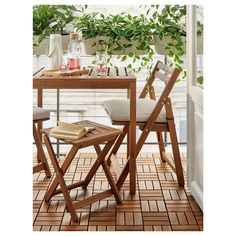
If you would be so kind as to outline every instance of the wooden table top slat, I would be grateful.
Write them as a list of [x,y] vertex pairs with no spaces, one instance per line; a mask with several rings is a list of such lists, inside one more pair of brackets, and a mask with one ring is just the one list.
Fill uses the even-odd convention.
[[135,76],[133,72],[124,67],[109,67],[107,71],[107,75],[105,76],[99,76],[97,73],[96,68],[90,68],[85,70],[88,70],[88,73],[85,74],[71,75],[52,76],[52,75],[43,74],[44,68],[45,67],[39,68],[40,67],[36,68],[33,68],[33,73],[34,79],[73,79],[92,78],[116,78],[135,78]]
[[107,76],[112,77],[117,77],[117,70],[115,68],[111,67],[110,67],[108,71],[109,71],[109,75]]
[[118,76],[121,77],[127,77],[127,71],[125,67],[118,67]]

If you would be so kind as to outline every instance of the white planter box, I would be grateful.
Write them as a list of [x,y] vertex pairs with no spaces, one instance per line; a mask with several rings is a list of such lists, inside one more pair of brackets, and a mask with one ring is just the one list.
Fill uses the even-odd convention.
[[[155,50],[157,54],[161,55],[165,55],[167,54],[167,50],[165,49],[166,43],[170,43],[172,41],[171,37],[167,36],[164,37],[163,40],[159,40],[161,39],[156,35],[154,35]],[[199,55],[203,54],[203,36],[197,36],[197,54]],[[182,36],[182,39],[184,43],[184,51],[186,54],[186,37]],[[173,52],[176,53],[175,49]]]
[[[106,42],[110,41],[108,36],[99,36],[95,38],[83,39],[82,40],[82,41],[84,45],[85,53],[90,55],[96,53],[96,51],[103,50],[105,49],[100,45],[98,43],[99,40],[103,40]],[[121,51],[113,51],[113,55],[126,55],[130,53],[131,52],[137,55],[143,55],[147,53],[144,51],[137,50],[133,47],[132,47],[125,49],[125,52]],[[123,43],[127,44],[131,44],[130,43],[134,45],[135,43],[134,41],[133,43],[124,38],[122,40],[122,45]],[[92,46],[95,41],[96,43],[96,45],[92,47]],[[111,48],[114,49],[115,47],[115,46]]]

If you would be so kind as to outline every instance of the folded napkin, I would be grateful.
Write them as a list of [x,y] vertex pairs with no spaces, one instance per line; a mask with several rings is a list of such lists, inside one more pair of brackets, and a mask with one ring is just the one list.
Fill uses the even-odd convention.
[[87,133],[95,129],[94,127],[86,127],[85,125],[81,124],[71,124],[58,121],[58,126],[55,127],[50,130],[50,134],[49,134],[51,137],[65,139],[72,140],[76,140],[82,137]]

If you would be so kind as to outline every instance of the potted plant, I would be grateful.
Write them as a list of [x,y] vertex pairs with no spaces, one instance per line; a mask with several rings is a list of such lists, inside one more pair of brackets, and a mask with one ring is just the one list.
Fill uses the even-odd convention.
[[143,15],[139,16],[132,16],[128,14],[123,13],[119,15],[109,15],[107,16],[94,12],[90,14],[83,13],[83,16],[77,19],[74,24],[76,29],[82,32],[83,37],[85,44],[85,50],[89,53],[93,53],[103,45],[105,44],[108,45],[108,50],[113,54],[119,55],[122,54],[128,54],[131,52],[139,54],[145,54],[149,52],[149,47],[152,37],[149,30],[148,23]]
[[[186,6],[176,5],[167,5],[162,9],[161,14],[158,14],[157,11],[159,5],[152,5],[150,9],[154,10],[151,21],[155,24],[154,39],[155,45],[155,49],[158,54],[164,55],[168,55],[172,57],[174,54],[180,56],[186,53],[186,25],[185,21],[186,17]],[[197,49],[198,54],[202,54],[203,50],[203,36],[202,38],[203,25],[198,20],[197,43],[198,46]]]
[[71,23],[74,18],[73,12],[77,10],[76,6],[70,5],[34,5],[33,8],[33,42],[34,54],[38,55],[45,54],[48,46],[49,41],[48,36],[55,33],[63,35],[62,42],[63,48],[67,48],[69,42],[69,38],[68,34],[65,30],[66,24]]
[[[84,46],[87,54],[93,54],[97,51],[102,50],[106,47],[109,54],[112,55],[119,55],[117,56],[121,61],[125,61],[129,58],[132,62],[141,61],[141,66],[145,66],[151,59],[154,53],[153,49],[151,46],[153,39],[152,35],[150,31],[149,24],[144,15],[136,16],[131,16],[130,14],[124,13],[117,15],[105,15],[94,12],[89,14],[85,13],[80,17],[74,20],[74,26],[76,30],[82,32]],[[127,67],[132,68],[131,62]],[[141,69],[141,67],[136,70],[136,71]]]
[[[106,15],[95,12],[88,14],[84,12],[82,16],[74,20],[74,25],[77,30],[82,32],[85,49],[87,54],[92,54],[99,50],[103,50],[104,46],[108,45],[108,52],[121,58],[121,61],[131,60],[132,62],[141,61],[140,66],[135,70],[137,71],[141,70],[141,67],[148,66],[150,69],[153,58],[154,52],[152,45],[154,39],[156,52],[159,54],[165,54],[169,56],[169,58],[173,58],[172,63],[181,70],[183,62],[181,58],[185,52],[185,41],[186,31],[184,26],[186,14],[186,7],[179,5],[166,5],[161,9],[159,9],[159,5],[151,5],[150,7],[144,6],[146,10],[145,14],[140,14],[140,16],[131,16],[130,14],[124,13],[117,15]],[[127,66],[133,68],[132,63]]]

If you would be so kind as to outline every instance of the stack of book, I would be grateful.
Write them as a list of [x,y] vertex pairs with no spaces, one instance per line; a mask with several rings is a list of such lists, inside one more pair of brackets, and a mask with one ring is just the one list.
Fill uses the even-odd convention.
[[74,140],[80,139],[82,137],[87,133],[95,129],[94,127],[87,127],[82,124],[71,124],[58,121],[58,126],[55,127],[51,129],[50,134],[51,137],[63,139]]

